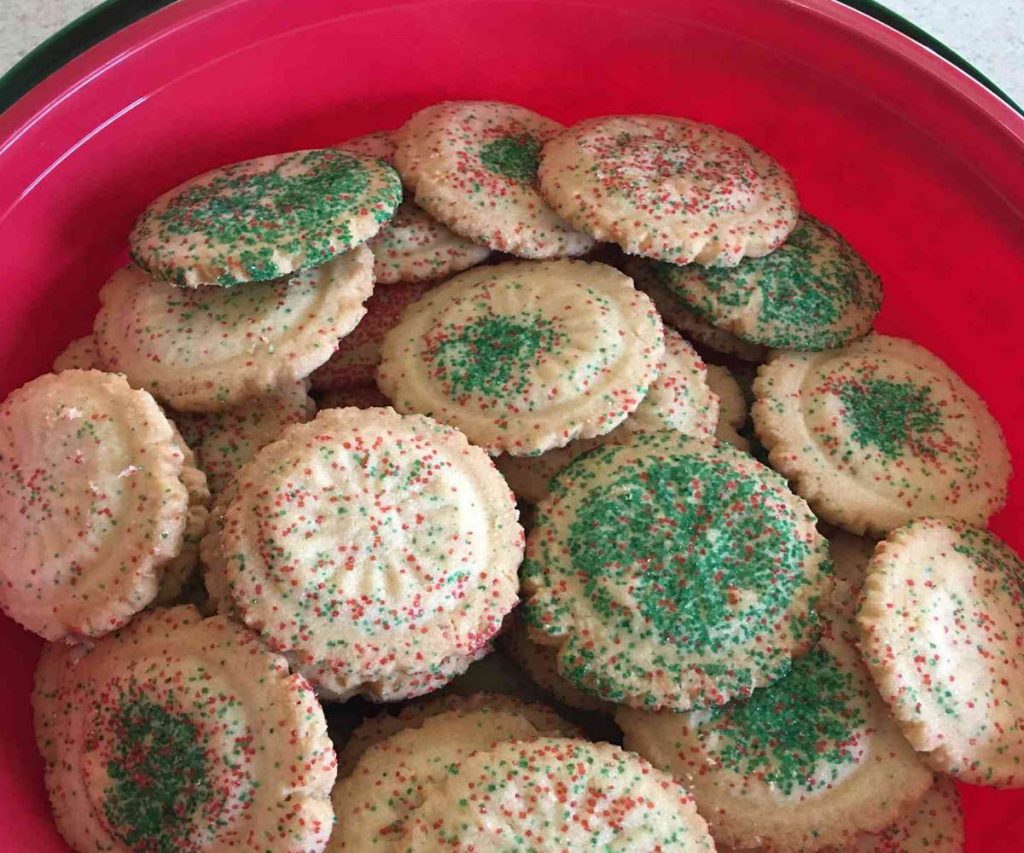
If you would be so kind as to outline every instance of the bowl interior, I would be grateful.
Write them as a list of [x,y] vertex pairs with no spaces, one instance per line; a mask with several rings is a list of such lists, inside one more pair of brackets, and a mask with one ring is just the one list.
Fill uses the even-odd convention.
[[[882,276],[888,290],[878,329],[914,338],[944,358],[985,398],[1006,431],[1015,460],[1024,460],[1024,353],[1017,328],[1024,311],[1024,294],[1018,286],[1024,259],[1024,122],[960,72],[878,23],[827,0],[645,0],[626,4],[605,0],[446,0],[419,2],[304,0],[183,0],[103,42],[49,79],[0,118],[0,256],[4,258],[0,395],[45,370],[67,341],[90,330],[101,282],[126,259],[125,236],[145,202],[179,181],[218,164],[280,150],[328,145],[354,134],[398,126],[414,109],[444,98],[495,98],[518,102],[564,121],[620,111],[678,114],[724,126],[770,152],[794,175],[805,208],[841,230]],[[0,785],[9,849],[64,850],[52,826],[33,743],[28,695],[39,642],[0,617],[6,689],[0,699]],[[963,788],[970,851],[1024,850],[1024,793]],[[1019,549],[1024,547],[1024,489],[1017,486],[993,527]]]

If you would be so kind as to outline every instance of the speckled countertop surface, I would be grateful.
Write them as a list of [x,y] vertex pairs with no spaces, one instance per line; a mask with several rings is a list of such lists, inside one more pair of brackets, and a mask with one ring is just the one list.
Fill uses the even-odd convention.
[[[911,21],[958,53],[991,79],[1019,103],[1024,103],[1024,0],[885,0],[884,5]],[[100,0],[0,0],[0,69],[6,69],[67,22],[97,5]]]

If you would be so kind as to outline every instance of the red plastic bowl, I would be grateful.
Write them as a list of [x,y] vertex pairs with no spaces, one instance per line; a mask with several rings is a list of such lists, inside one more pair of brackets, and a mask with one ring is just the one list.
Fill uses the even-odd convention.
[[[444,98],[497,98],[518,102],[567,122],[605,112],[656,112],[684,115],[735,130],[779,159],[794,174],[805,207],[838,227],[880,272],[888,289],[879,329],[914,338],[939,354],[985,397],[1006,430],[1017,465],[1024,463],[1024,358],[1020,324],[1024,314],[1024,119],[968,77],[921,46],[859,13],[827,0],[448,0],[410,3],[406,0],[182,0],[99,44],[45,81],[0,118],[0,256],[3,260],[0,395],[43,371],[67,341],[90,330],[99,285],[126,256],[125,236],[140,207],[163,190],[214,165],[276,151],[331,144],[350,135],[398,125],[418,107]],[[30,686],[39,642],[0,617],[5,688],[0,699],[0,810],[4,850],[65,850],[52,826],[31,731]],[[1024,793],[963,787],[969,851],[1024,851]],[[1024,489],[1018,484],[993,527],[1019,549],[1024,545]]]

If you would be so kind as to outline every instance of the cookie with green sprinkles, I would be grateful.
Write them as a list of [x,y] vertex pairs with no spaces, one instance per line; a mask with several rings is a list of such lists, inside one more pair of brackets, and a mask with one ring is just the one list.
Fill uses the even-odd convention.
[[456,427],[491,454],[531,455],[610,432],[636,410],[660,371],[665,349],[662,323],[649,298],[636,290],[626,276],[603,264],[562,260],[541,262],[513,262],[477,268],[454,277],[407,308],[398,324],[383,339],[377,383],[399,411],[425,413]]
[[904,737],[876,690],[842,618],[826,614],[820,644],[793,662],[790,671],[772,684],[755,690],[751,697],[715,709],[678,714],[621,708],[615,719],[625,733],[624,744],[688,786],[717,843],[742,849],[757,848],[778,853],[813,851],[835,845],[845,850],[864,832],[879,832],[916,805],[932,784],[933,776]]
[[563,126],[520,106],[492,101],[458,101],[435,104],[416,113],[395,135],[394,163],[418,206],[459,235],[497,251],[534,259],[581,255],[590,250],[594,241],[555,214],[543,199],[537,187],[537,169],[542,145],[563,131]]
[[[374,277],[378,286],[401,282],[435,281],[474,266],[484,261],[492,253],[488,247],[457,235],[411,200],[407,199],[400,204],[393,217],[368,244],[375,257]],[[345,142],[339,147],[379,158],[392,165],[395,150],[394,134],[387,132],[377,132]]]
[[123,377],[94,370],[67,370],[38,378],[11,393],[0,405],[0,519],[4,532],[0,546],[0,608],[14,620],[48,640],[76,640],[101,636],[121,626],[154,600],[167,566],[181,554],[190,514],[190,490],[184,481],[195,476],[198,490],[203,476],[189,465],[175,430],[150,393],[132,390]]
[[391,219],[403,196],[398,174],[379,158],[333,148],[266,156],[214,169],[171,189],[154,200],[138,218],[128,239],[134,261],[154,276],[184,287],[270,281],[321,265],[369,240]]
[[373,292],[372,254],[363,247],[281,281],[256,283],[240,288],[212,288],[182,289],[153,277],[133,264],[118,271],[100,290],[101,307],[94,323],[94,337],[105,369],[124,373],[133,386],[143,388],[178,411],[224,411],[251,399],[276,393],[281,386],[302,380],[331,357],[342,338],[354,330],[366,311],[364,304]]
[[802,214],[796,227],[780,247],[764,257],[743,259],[735,268],[705,268],[695,264],[683,266],[663,265],[663,280],[698,318],[747,342],[774,348],[816,351],[844,346],[869,332],[882,303],[882,282],[850,244],[834,229],[807,214]]
[[791,178],[775,160],[735,134],[684,118],[652,115],[623,115],[587,119],[552,139],[542,149],[538,177],[541,192],[557,213],[594,239],[618,244],[625,252],[671,263],[723,267],[734,267],[745,257],[763,257],[779,247],[796,225],[800,205]]
[[636,287],[649,295],[667,326],[674,328],[699,347],[713,355],[733,356],[744,361],[758,363],[764,361],[768,351],[765,347],[742,340],[729,332],[709,324],[698,318],[675,292],[670,289],[665,280],[675,268],[671,265],[636,257],[629,257],[622,265],[623,271],[633,279]]
[[380,346],[385,334],[397,324],[405,308],[423,296],[430,286],[427,282],[402,283],[376,288],[365,304],[366,313],[353,330],[338,342],[337,348],[330,358],[310,375],[311,388],[316,392],[339,391],[375,383],[376,371],[381,359]]
[[614,705],[580,689],[563,678],[558,671],[557,661],[558,655],[555,647],[534,642],[529,635],[522,619],[514,618],[508,629],[503,632],[499,641],[502,647],[531,679],[544,691],[562,704],[582,710],[609,715],[614,714]]
[[687,437],[675,431],[635,435],[628,445],[606,446],[576,460],[552,479],[550,495],[539,505],[522,572],[527,623],[533,640],[558,647],[558,671],[564,679],[606,700],[652,710],[715,707],[782,677],[813,642],[817,628],[815,605],[827,590],[831,571],[825,540],[817,533],[814,515],[777,474],[729,445]]
[[41,658],[34,697],[37,732],[48,732],[40,744],[46,761],[46,784],[58,829],[73,849],[169,853],[240,849],[316,853],[323,850],[334,823],[329,795],[336,776],[336,761],[322,709],[307,681],[289,672],[285,657],[270,652],[253,633],[223,616],[203,620],[196,608],[185,606],[143,614],[121,631],[103,638],[83,654],[49,648]]
[[707,380],[707,368],[693,348],[675,330],[665,329],[665,352],[659,374],[636,410],[611,432],[597,438],[577,440],[562,448],[556,448],[537,456],[513,456],[504,454],[496,458],[496,464],[518,497],[535,505],[548,493],[548,483],[555,474],[580,455],[604,443],[626,441],[634,434],[664,430],[675,430],[687,435],[712,436],[716,430],[719,414],[719,403]]
[[[403,832],[406,818],[422,803],[422,790],[457,773],[459,765],[474,753],[505,741],[526,741],[543,735],[556,736],[568,734],[573,728],[547,709],[533,712],[534,707],[503,696],[495,705],[475,699],[463,700],[450,710],[442,710],[415,718],[392,717],[398,729],[367,746],[355,762],[349,774],[338,781],[332,795],[337,822],[327,852],[393,850],[394,839]],[[369,736],[377,737],[376,726],[371,722]],[[354,735],[359,743],[363,738],[358,729]]]
[[323,409],[312,422],[287,427],[278,441],[264,447],[239,473],[218,502],[202,551],[212,598],[261,634],[328,698],[342,700],[358,693],[376,701],[396,701],[436,690],[489,650],[489,642],[516,601],[524,537],[512,494],[483,450],[471,446],[460,432],[427,417],[398,415],[391,409]]
[[606,743],[591,743],[577,739],[542,737],[525,742],[502,742],[463,761],[453,773],[424,787],[421,805],[413,811],[392,850],[496,851],[515,850],[550,851],[628,850],[682,853],[709,853],[715,849],[704,819],[697,813],[691,796],[679,783],[638,756]]
[[816,353],[776,352],[760,370],[753,387],[756,400],[751,411],[758,437],[768,450],[772,466],[786,477],[822,519],[855,534],[881,535],[923,515],[957,518],[982,526],[1004,504],[1012,464],[1001,429],[979,396],[937,356],[909,340],[873,334],[840,349]]
[[955,521],[922,517],[893,532],[877,548],[869,566],[863,598],[858,615],[864,659],[904,733],[931,766],[966,783],[1004,787],[1024,787],[1024,577],[1024,562],[1006,543],[988,531]]
[[173,413],[174,420],[188,445],[194,450],[200,467],[206,475],[210,490],[215,494],[220,493],[245,463],[249,461],[260,448],[277,439],[284,428],[292,423],[304,423],[314,415],[315,406],[308,394],[306,380],[296,380],[282,386],[274,393],[247,401],[235,407],[218,412],[187,412]]
[[95,369],[102,370],[102,365],[92,334],[73,340],[57,357],[53,363],[52,369],[54,373],[69,369],[79,369],[86,370]]
[[749,409],[746,397],[738,381],[727,368],[717,365],[707,365],[707,382],[712,392],[718,396],[720,404],[720,414],[715,436],[721,441],[726,441],[741,450],[749,452],[751,447],[750,441],[738,432],[748,423]]

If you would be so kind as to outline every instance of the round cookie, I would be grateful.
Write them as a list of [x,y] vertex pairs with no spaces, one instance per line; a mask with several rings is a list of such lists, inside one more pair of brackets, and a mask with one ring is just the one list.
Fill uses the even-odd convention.
[[[412,201],[404,200],[399,206],[393,217],[368,244],[375,257],[374,276],[376,284],[438,280],[481,263],[490,255],[490,249],[459,236],[443,225]],[[346,141],[339,148],[379,158],[392,165],[395,146],[392,132],[377,132]]]
[[716,127],[677,117],[632,115],[586,119],[544,145],[538,175],[541,192],[554,210],[583,232],[599,240],[616,243],[629,253],[677,264],[699,263],[704,266],[734,267],[744,257],[762,257],[779,247],[796,224],[800,206],[791,178],[776,161],[741,138]]
[[52,370],[56,373],[70,369],[102,369],[98,353],[93,336],[90,334],[72,341],[57,357],[53,363]]
[[421,298],[431,287],[426,282],[392,284],[386,287],[376,288],[365,304],[366,313],[353,330],[338,342],[337,348],[328,360],[314,371],[309,378],[313,391],[345,390],[351,387],[374,384],[376,371],[380,361],[380,346],[385,334],[396,325],[406,307]]
[[719,404],[707,381],[707,368],[692,347],[675,330],[665,329],[665,353],[659,374],[636,410],[611,432],[597,438],[576,440],[565,447],[552,449],[538,456],[512,456],[505,453],[494,460],[517,496],[536,505],[547,495],[550,478],[580,455],[607,442],[625,442],[634,434],[664,430],[675,430],[687,435],[708,436],[714,434],[719,419]]
[[101,308],[94,322],[94,336],[105,368],[124,373],[134,386],[143,387],[178,411],[224,411],[253,398],[275,393],[284,384],[301,380],[331,357],[340,339],[353,330],[365,313],[364,304],[372,293],[372,254],[363,247],[283,281],[260,283],[232,289],[209,287],[186,291],[152,277],[133,265],[116,272],[100,292]]
[[559,716],[552,708],[538,702],[527,702],[505,693],[479,692],[468,695],[444,692],[406,704],[395,714],[384,710],[373,716],[365,718],[352,732],[338,753],[339,780],[349,776],[366,751],[377,744],[404,730],[420,728],[430,718],[443,714],[454,716],[476,715],[482,718],[491,712],[517,716],[526,720],[539,732],[569,736],[578,734],[577,728]]
[[877,275],[835,229],[804,213],[795,228],[781,247],[763,257],[744,259],[734,268],[705,268],[695,264],[684,266],[662,265],[664,283],[681,298],[699,319],[749,342],[775,348],[816,351],[844,346],[869,332],[882,303],[882,285]]
[[461,429],[472,442],[494,454],[535,455],[575,440],[609,433],[637,408],[659,371],[665,349],[662,324],[649,298],[635,290],[628,278],[605,264],[561,260],[542,262],[518,262],[482,267],[460,274],[411,305],[383,341],[377,383],[399,411],[425,413]]
[[144,613],[125,629],[102,639],[86,653],[46,652],[41,661],[34,698],[37,731],[52,733],[43,739],[47,787],[60,833],[75,850],[207,851],[258,847],[285,853],[314,853],[323,849],[334,822],[329,796],[335,777],[335,757],[321,709],[307,681],[289,673],[285,659],[268,651],[255,635],[223,616],[204,620],[192,606]]
[[627,258],[622,267],[624,272],[633,279],[637,288],[648,294],[667,325],[673,327],[697,345],[720,355],[733,356],[744,361],[759,363],[767,357],[767,351],[765,347],[742,340],[734,335],[700,320],[664,282],[675,266],[642,258]]
[[826,619],[820,644],[793,662],[791,672],[747,698],[716,709],[685,714],[649,713],[622,707],[615,719],[625,733],[624,744],[688,786],[717,843],[744,849],[761,846],[777,853],[818,850],[829,845],[848,845],[861,833],[881,831],[920,800],[934,778],[901,733],[874,687],[851,638],[852,630],[839,616],[834,624]]
[[536,851],[593,850],[671,851],[678,853],[715,850],[706,825],[686,790],[668,775],[652,767],[643,759],[609,744],[547,737],[524,742],[502,742],[463,761],[456,772],[423,788],[422,803],[411,814],[393,849],[488,851],[528,848]]
[[820,518],[855,534],[881,535],[922,515],[958,518],[983,525],[1005,502],[1011,460],[1000,428],[981,399],[944,362],[921,346],[904,339],[872,334],[845,348],[818,353],[778,352],[759,370],[752,414],[758,437],[768,450],[772,466],[790,480],[796,492],[807,500]]
[[343,389],[326,391],[320,394],[318,400],[318,409],[355,407],[360,408],[374,408],[390,406],[390,402],[380,391],[375,384],[353,386]]
[[134,262],[155,276],[181,286],[222,285],[267,281],[321,265],[369,240],[392,217],[402,198],[402,187],[395,171],[379,159],[336,149],[298,151],[258,158],[210,170],[162,194],[139,216],[128,239]]
[[726,441],[742,451],[750,452],[751,442],[737,431],[746,425],[748,418],[748,403],[743,391],[735,377],[724,367],[717,365],[707,365],[707,384],[720,401],[720,414],[715,436],[721,441]]
[[166,566],[180,554],[189,513],[189,493],[183,479],[191,475],[173,427],[149,393],[132,390],[123,377],[98,371],[69,370],[42,376],[12,392],[0,405],[0,517],[5,531],[0,544],[0,606],[7,615],[48,640],[94,638],[120,627],[155,598]]
[[922,517],[895,531],[877,547],[869,566],[859,616],[863,656],[882,694],[912,744],[934,768],[968,783],[1001,787],[1024,787],[1024,574],[1024,561],[993,533],[961,523]]
[[536,177],[541,145],[564,131],[562,125],[517,105],[487,101],[458,101],[436,104],[418,112],[396,133],[394,163],[407,187],[412,190],[416,204],[458,234],[498,251],[533,259],[582,255],[594,245],[590,237],[576,231],[549,208],[538,191]]
[[816,532],[814,515],[775,473],[728,445],[663,432],[636,435],[628,445],[608,446],[579,458],[556,476],[530,535],[521,579],[526,597],[524,614],[534,640],[559,646],[558,670],[570,682],[609,701],[641,708],[683,710],[719,705],[781,677],[812,642],[818,621],[813,608],[827,587],[830,568],[825,540]]
[[277,438],[287,425],[307,422],[314,413],[315,407],[304,380],[297,380],[284,385],[272,394],[250,400],[235,407],[219,412],[180,412],[173,415],[175,422],[181,430],[185,440],[197,455],[199,466],[205,473],[211,490],[214,494],[220,493],[245,463],[249,461],[259,449]]
[[523,540],[513,496],[485,453],[469,444],[461,433],[426,417],[397,415],[392,409],[347,409],[322,410],[312,422],[287,427],[279,440],[263,448],[239,473],[220,502],[201,552],[212,580],[212,595],[243,620],[261,633],[328,697],[342,700],[359,692],[378,702],[419,696],[441,686],[485,653],[504,616],[515,605]]
[[552,646],[538,644],[531,639],[522,620],[515,617],[509,630],[502,633],[499,643],[537,685],[561,703],[577,709],[610,715],[614,712],[615,706],[581,690],[563,678],[558,671],[557,649]]
[[332,795],[337,822],[326,851],[359,851],[392,850],[392,838],[402,833],[406,817],[422,803],[422,789],[458,772],[458,765],[475,752],[507,740],[525,741],[544,735],[563,735],[571,728],[547,710],[540,719],[529,711],[531,706],[506,698],[499,706],[473,703],[407,720],[393,718],[400,727],[364,747],[348,775],[338,780]]

